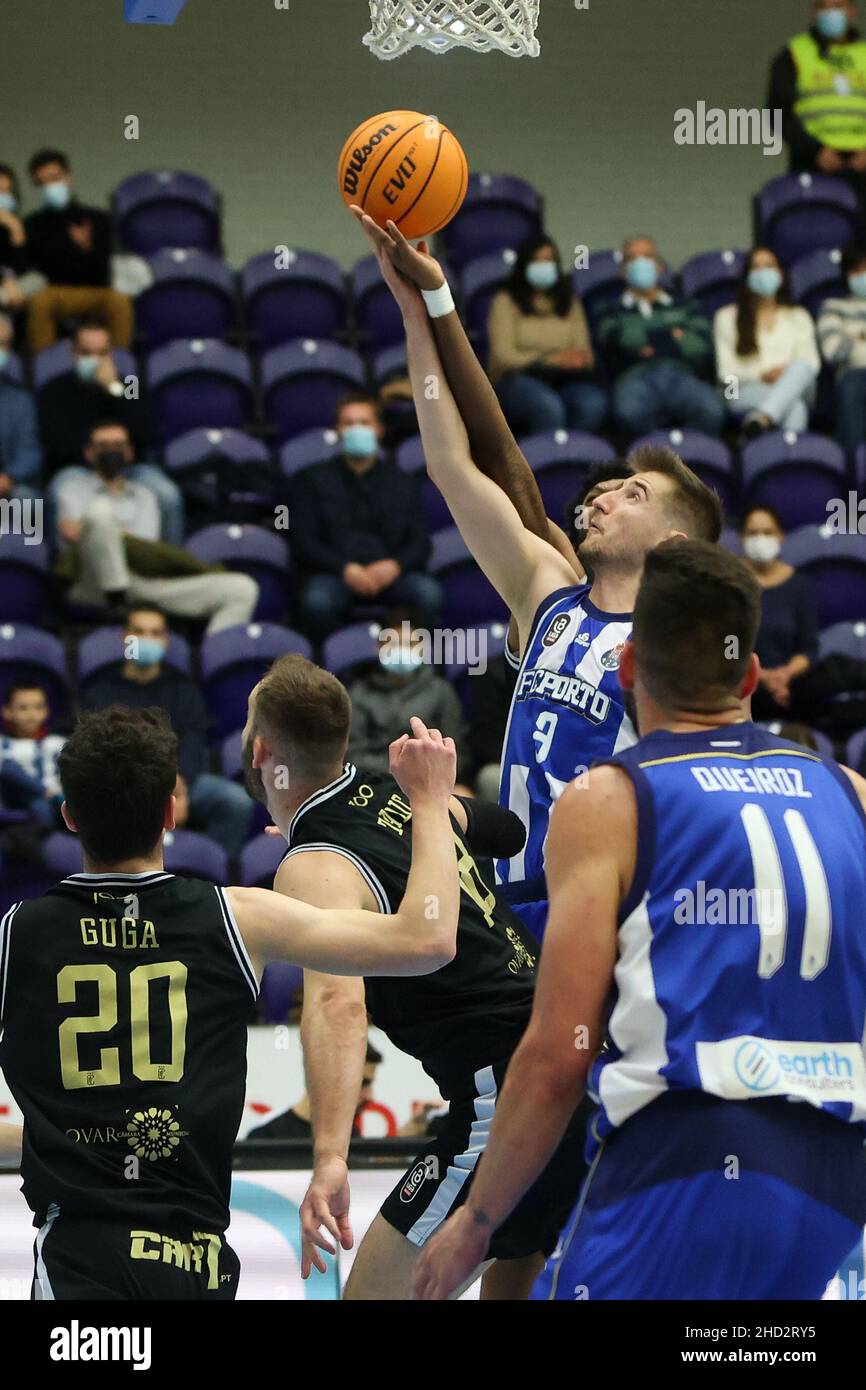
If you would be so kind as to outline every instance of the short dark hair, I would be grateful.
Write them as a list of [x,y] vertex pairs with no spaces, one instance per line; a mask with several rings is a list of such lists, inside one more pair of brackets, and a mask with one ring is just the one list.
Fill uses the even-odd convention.
[[59,163],[66,173],[71,167],[68,156],[63,152],[57,149],[47,147],[37,151],[31,158],[28,165],[28,171],[32,177],[42,167],[50,163]]
[[517,248],[510,275],[505,288],[524,316],[536,315],[535,298],[536,292],[526,279],[526,267],[533,261],[540,250],[550,248],[554,252],[557,269],[559,273],[558,279],[550,293],[553,300],[554,310],[558,317],[565,318],[570,313],[575,300],[575,295],[570,275],[564,272],[558,246],[550,236],[541,231],[523,240]]
[[723,510],[718,494],[702,480],[670,447],[648,444],[637,447],[627,458],[635,472],[657,472],[669,478],[676,484],[676,492],[670,503],[671,520],[691,539],[718,542],[723,524]]
[[841,275],[846,278],[859,265],[866,264],[866,241],[855,239],[846,244],[842,252],[841,265]]
[[704,541],[671,539],[648,551],[635,605],[632,637],[640,680],[652,698],[665,707],[711,711],[720,707],[743,682],[753,650],[761,615],[761,590],[748,565],[722,548]]
[[365,1061],[366,1065],[378,1065],[382,1063],[383,1059],[383,1055],[368,1041],[367,1045]]
[[116,704],[102,710],[83,714],[60,754],[58,764],[61,785],[85,853],[95,864],[106,867],[152,854],[160,841],[166,807],[177,780],[177,740],[165,711],[157,708],[132,709]]
[[106,322],[97,315],[91,315],[78,321],[74,330],[74,337],[77,338],[80,333],[84,331],[95,331],[108,332],[110,337],[110,331]]
[[368,405],[373,409],[379,422],[383,421],[383,413],[382,404],[376,396],[370,393],[362,391],[346,393],[338,400],[335,413],[335,420],[338,420],[343,409],[352,405]]
[[298,653],[289,653],[278,659],[263,678],[256,693],[252,733],[269,733],[281,752],[305,773],[314,776],[345,754],[351,717],[351,703],[346,689],[336,677]]
[[157,604],[144,600],[134,603],[129,603],[126,609],[124,620],[128,627],[134,614],[145,613],[150,613],[158,616],[165,622],[166,626],[170,628],[170,619],[168,613]]
[[129,426],[124,421],[117,418],[105,417],[94,422],[88,430],[87,441],[90,442],[95,434],[103,430],[110,429],[122,429],[130,441],[131,437]]
[[39,681],[19,679],[12,682],[6,690],[3,699],[3,704],[9,704],[17,693],[39,691],[48,702],[48,694],[46,688]]
[[4,163],[0,163],[0,176],[5,176],[11,181],[13,195],[17,198],[20,198],[20,188],[18,178],[12,167]]
[[778,513],[772,506],[761,504],[755,504],[748,507],[743,515],[740,526],[740,534],[742,534],[749,518],[756,512],[763,512],[770,516],[773,521],[780,532],[784,535],[785,529]]

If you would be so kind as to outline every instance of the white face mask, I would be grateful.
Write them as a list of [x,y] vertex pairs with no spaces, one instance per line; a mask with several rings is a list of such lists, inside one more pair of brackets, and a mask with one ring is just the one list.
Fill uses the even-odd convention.
[[778,538],[767,534],[756,534],[745,537],[743,541],[743,547],[746,557],[753,562],[769,564],[777,558],[781,549],[781,543]]

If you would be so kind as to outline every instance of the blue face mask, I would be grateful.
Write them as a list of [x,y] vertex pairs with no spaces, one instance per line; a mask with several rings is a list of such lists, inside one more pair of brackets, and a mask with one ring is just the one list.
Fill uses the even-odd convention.
[[71,191],[69,186],[65,181],[58,180],[41,185],[42,198],[47,207],[58,210],[63,209],[68,205],[71,197]]
[[75,369],[80,378],[85,381],[92,381],[94,378],[99,367],[100,357],[93,355],[82,355],[75,358]]
[[779,270],[771,267],[755,268],[749,272],[747,282],[749,290],[754,294],[763,297],[774,297],[782,286],[782,276]]
[[848,19],[844,9],[834,8],[820,11],[816,17],[816,27],[821,36],[828,40],[835,40],[843,38],[846,34],[848,29]]
[[540,261],[536,260],[529,263],[526,267],[526,280],[532,288],[541,291],[546,291],[554,288],[560,277],[558,267],[554,261]]
[[18,200],[13,194],[5,192],[0,192],[0,211],[13,212],[17,210],[18,204]]
[[379,661],[382,667],[391,674],[402,676],[407,676],[412,674],[420,668],[423,663],[423,653],[412,648],[402,648],[395,652],[383,647],[379,653]]
[[130,649],[126,659],[139,666],[146,667],[160,663],[163,659],[165,654],[165,647],[162,641],[153,638],[137,637],[134,642],[128,639]]
[[635,289],[645,291],[655,288],[658,283],[658,268],[653,258],[641,256],[634,259],[629,262],[626,269],[626,276],[628,284]]
[[848,277],[848,287],[855,296],[866,299],[866,271],[862,271]]
[[368,425],[355,424],[344,427],[341,432],[341,440],[344,453],[348,456],[354,458],[370,458],[378,452],[379,443],[377,434],[374,428]]
[[4,371],[8,363],[10,355],[9,351],[6,347],[0,346],[0,374]]

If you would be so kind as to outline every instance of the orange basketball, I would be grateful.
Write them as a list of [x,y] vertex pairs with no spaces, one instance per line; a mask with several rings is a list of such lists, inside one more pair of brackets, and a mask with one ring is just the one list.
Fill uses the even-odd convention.
[[428,237],[441,229],[456,215],[467,193],[469,171],[464,151],[452,133],[434,117],[417,112],[397,110],[374,116],[357,127],[345,144],[339,158],[338,173],[340,191],[346,205],[357,204],[382,227],[391,218],[409,240]]

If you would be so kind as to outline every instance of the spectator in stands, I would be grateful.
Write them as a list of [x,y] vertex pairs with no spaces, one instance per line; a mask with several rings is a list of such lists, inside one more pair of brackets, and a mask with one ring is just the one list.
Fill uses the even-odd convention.
[[393,608],[385,616],[378,640],[378,660],[376,666],[353,681],[348,690],[353,705],[348,751],[349,760],[362,768],[387,773],[389,763],[388,745],[403,731],[408,731],[409,717],[417,715],[430,727],[438,728],[444,736],[454,738],[458,754],[458,778],[465,752],[463,719],[459,700],[452,686],[434,670],[425,647],[425,632],[417,614],[406,608]]
[[[190,677],[163,661],[171,634],[165,612],[144,603],[128,612],[123,646],[124,659],[88,684],[82,694],[82,705],[88,709],[101,709],[116,703],[134,708],[157,707],[166,711],[178,740],[178,767],[188,799],[188,825],[219,842],[230,856],[237,856],[247,839],[254,805],[244,789],[236,783],[209,771],[208,718],[202,695]],[[185,811],[181,795],[181,815]]]
[[772,62],[768,108],[782,111],[783,135],[789,147],[791,172],[811,171],[845,178],[862,200],[866,191],[866,47],[856,26],[857,8],[850,0],[815,0],[811,29],[796,35]]
[[818,338],[824,358],[835,370],[836,435],[839,442],[852,459],[861,443],[866,442],[866,242],[853,242],[845,247],[842,259],[842,273],[851,294],[844,298],[830,298],[824,302],[818,321]]
[[0,310],[0,499],[16,497],[35,497],[41,465],[41,453],[38,435],[36,412],[29,392],[7,375],[5,369],[9,360],[13,335],[12,321],[7,314]]
[[698,376],[711,362],[711,329],[697,301],[678,301],[659,285],[663,266],[654,239],[641,236],[628,239],[623,246],[623,274],[627,287],[617,307],[602,318],[598,333],[614,381],[613,410],[618,425],[630,440],[665,426],[688,427],[718,436],[724,423],[724,409],[713,388]]
[[340,457],[304,470],[296,479],[292,512],[292,546],[301,575],[300,608],[302,627],[315,637],[323,637],[341,624],[356,604],[407,605],[419,610],[427,627],[436,626],[441,608],[441,590],[436,580],[423,572],[431,549],[415,480],[381,454],[383,431],[378,401],[360,393],[345,397],[338,406],[336,424],[343,445]]
[[3,733],[0,737],[0,790],[4,806],[8,809],[27,811],[36,822],[45,829],[60,828],[59,807],[63,797],[56,761],[65,742],[65,737],[48,732],[51,715],[47,695],[43,687],[31,681],[19,680],[7,689],[2,709]]
[[258,585],[246,574],[213,572],[185,551],[161,542],[161,522],[157,500],[150,488],[128,476],[134,456],[127,428],[121,421],[104,420],[93,427],[83,454],[87,467],[66,470],[54,480],[51,493],[60,541],[75,550],[61,568],[61,576],[72,579],[71,600],[82,605],[119,604],[149,600],[176,616],[209,620],[208,632],[250,621],[258,600]]
[[8,165],[0,164],[0,305],[11,311],[19,310],[24,305],[24,294],[17,277],[27,268],[26,233],[24,224],[19,214],[20,198],[17,178],[14,172]]
[[810,408],[814,404],[817,377],[821,366],[813,321],[806,309],[791,305],[787,276],[772,250],[757,247],[747,259],[736,302],[718,309],[714,322],[717,375],[733,413],[743,417],[743,435],[749,439],[767,430],[779,428],[801,432],[808,428]]
[[525,434],[563,429],[596,431],[602,425],[608,410],[607,392],[593,379],[594,359],[589,330],[583,307],[562,267],[558,248],[547,236],[539,235],[528,239],[520,246],[508,285],[494,297],[487,326],[490,346],[489,372],[508,420],[516,432]]
[[[312,1142],[311,1105],[309,1097],[306,1092],[295,1104],[248,1132],[246,1139],[305,1140]],[[370,1101],[377,1069],[383,1060],[382,1054],[368,1042],[362,1082],[355,1111],[354,1130],[356,1136],[360,1134],[360,1114]]]
[[28,339],[31,352],[36,353],[57,341],[59,327],[65,319],[97,314],[106,322],[116,345],[129,348],[133,334],[133,308],[131,299],[110,287],[111,224],[107,212],[82,204],[73,194],[71,167],[67,156],[58,150],[44,149],[35,154],[28,165],[33,184],[42,192],[43,208],[27,217],[26,224],[29,263],[50,283],[28,299]]
[[776,514],[768,507],[754,507],[743,518],[741,534],[744,555],[762,589],[762,616],[756,647],[762,666],[759,686],[752,698],[752,708],[755,719],[769,720],[790,715],[797,680],[810,669],[818,654],[817,616],[813,591],[808,580],[780,558],[784,531]]

